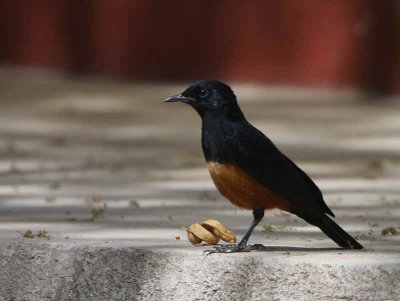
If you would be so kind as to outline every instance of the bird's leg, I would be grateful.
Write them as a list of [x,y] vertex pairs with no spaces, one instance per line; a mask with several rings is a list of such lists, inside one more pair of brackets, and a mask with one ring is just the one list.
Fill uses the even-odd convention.
[[244,252],[248,252],[252,250],[259,250],[265,247],[259,244],[253,245],[247,245],[248,240],[250,237],[255,227],[257,226],[264,216],[264,209],[253,209],[253,215],[254,219],[245,234],[242,238],[237,244],[225,245],[218,246],[211,250],[206,250],[205,252],[207,255],[215,253],[225,253]]
[[258,210],[260,209],[254,209],[253,211],[253,215],[254,219],[251,224],[249,228],[246,232],[245,234],[236,246],[240,248],[243,248],[247,246],[248,239],[249,239],[255,227],[257,226],[264,216],[264,209]]

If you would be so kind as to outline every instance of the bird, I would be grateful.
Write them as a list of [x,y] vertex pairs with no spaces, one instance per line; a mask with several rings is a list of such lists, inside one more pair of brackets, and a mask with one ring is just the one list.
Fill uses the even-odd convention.
[[306,173],[276,147],[274,143],[258,129],[248,122],[238,104],[237,98],[229,85],[217,80],[201,80],[191,85],[180,94],[168,97],[164,101],[168,103],[179,102],[190,105],[200,116],[202,123],[201,143],[207,166],[211,177],[218,191],[234,205],[243,209],[252,210],[254,220],[240,241],[236,244],[228,244],[215,247],[210,253],[226,253],[247,252],[253,250],[260,250],[261,244],[248,245],[248,241],[254,229],[264,217],[265,210],[277,208],[290,213],[296,215],[310,224],[317,227],[343,249],[363,249],[362,245],[331,219],[336,216],[327,205],[319,188]]

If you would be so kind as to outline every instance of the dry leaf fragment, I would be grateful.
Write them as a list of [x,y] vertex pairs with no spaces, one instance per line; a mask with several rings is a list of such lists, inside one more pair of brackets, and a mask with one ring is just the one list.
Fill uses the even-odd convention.
[[383,229],[382,228],[381,235],[385,236],[392,235],[400,235],[400,226],[389,226],[391,227],[387,227]]
[[29,238],[34,238],[33,232],[31,230],[27,230],[23,235],[24,237]]

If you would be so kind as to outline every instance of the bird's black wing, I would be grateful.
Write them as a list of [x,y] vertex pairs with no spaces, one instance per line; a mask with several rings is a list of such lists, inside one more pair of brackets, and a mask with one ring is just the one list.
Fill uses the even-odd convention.
[[240,167],[273,192],[289,201],[295,208],[307,214],[324,213],[335,216],[324,201],[321,191],[304,171],[278,150],[276,146],[260,131],[248,123],[241,125],[235,129],[235,145],[228,146],[230,155],[229,161]]

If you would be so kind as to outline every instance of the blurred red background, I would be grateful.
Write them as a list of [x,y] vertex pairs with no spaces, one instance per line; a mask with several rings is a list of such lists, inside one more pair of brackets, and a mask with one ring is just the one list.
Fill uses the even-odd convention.
[[297,85],[315,87],[351,87],[382,94],[400,92],[400,2],[395,0],[336,0],[332,1],[302,0],[259,1],[199,0],[188,1],[104,0],[41,0],[35,1],[13,0],[0,0],[0,60],[3,65],[10,65],[58,68],[72,72],[104,74],[142,80],[188,80],[204,78],[213,78],[278,85]]

